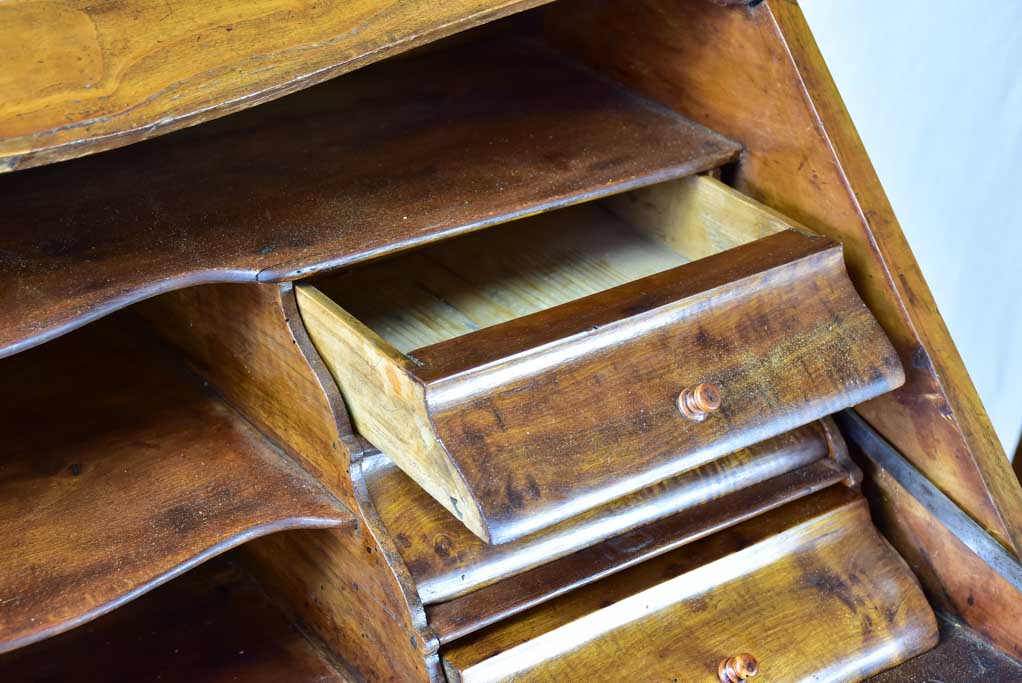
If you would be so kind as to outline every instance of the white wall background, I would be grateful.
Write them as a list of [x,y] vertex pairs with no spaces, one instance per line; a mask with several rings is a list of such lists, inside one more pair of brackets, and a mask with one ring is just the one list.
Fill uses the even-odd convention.
[[1022,0],[801,0],[800,4],[955,341],[1009,457],[1013,454],[1022,428],[1022,158]]

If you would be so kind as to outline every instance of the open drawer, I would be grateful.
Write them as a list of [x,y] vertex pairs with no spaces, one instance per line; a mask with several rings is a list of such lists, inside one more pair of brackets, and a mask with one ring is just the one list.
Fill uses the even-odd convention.
[[355,268],[297,287],[298,305],[311,338],[340,387],[356,429],[476,534],[493,544],[510,541],[899,386],[904,376],[895,352],[848,279],[839,243],[810,234],[710,177],[693,177],[513,222]]

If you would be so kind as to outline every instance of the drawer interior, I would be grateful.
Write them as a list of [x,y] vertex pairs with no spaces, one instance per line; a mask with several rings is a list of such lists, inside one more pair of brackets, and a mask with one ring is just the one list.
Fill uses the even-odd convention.
[[316,282],[317,287],[402,354],[498,324],[547,309],[716,254],[792,227],[790,223],[709,176],[695,176],[509,223],[347,271]]

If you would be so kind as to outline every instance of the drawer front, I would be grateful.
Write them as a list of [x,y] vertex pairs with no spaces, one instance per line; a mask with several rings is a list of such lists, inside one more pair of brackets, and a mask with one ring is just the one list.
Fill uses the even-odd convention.
[[[342,391],[356,429],[477,535],[492,544],[513,541],[698,466],[896,388],[904,378],[894,350],[848,280],[840,244],[794,230],[783,230],[725,251],[623,282],[589,295],[429,344],[401,352],[324,292],[354,300],[377,283],[350,284],[348,292],[299,285],[298,303],[309,334]],[[423,326],[447,324],[440,314],[461,299],[480,299],[497,285],[521,289],[527,277],[512,277],[500,269],[484,284],[451,283],[449,262],[436,277],[416,288],[447,288],[419,317]],[[613,253],[627,267],[652,259],[651,249],[628,242]],[[593,254],[589,270],[606,272],[606,253]],[[573,258],[587,249],[585,231],[567,254]],[[395,260],[392,270],[416,267],[413,259]],[[393,298],[399,302],[416,294],[413,287]],[[551,264],[528,276],[546,277]],[[773,213],[758,223],[777,222]]]
[[[741,450],[513,542],[497,545],[486,544],[464,527],[381,453],[363,458],[361,466],[376,511],[393,537],[424,604],[444,603],[454,609],[451,600],[517,575],[638,528],[646,529],[651,522],[680,514],[695,523],[688,535],[703,535],[726,524],[710,512],[719,501],[734,499],[732,494],[763,489],[772,491],[767,506],[798,497],[841,480],[854,480],[857,474],[852,466],[844,464],[844,445],[835,425],[829,421],[817,422]],[[637,554],[650,551],[651,546],[684,542],[683,538],[657,530],[657,543],[622,544]],[[752,511],[748,508],[728,510],[735,524]],[[618,563],[632,562],[629,552],[610,553]],[[501,600],[490,600],[491,606],[502,612],[509,608]],[[474,617],[485,611],[471,605],[466,611]],[[783,485],[790,478],[800,484],[791,491]],[[818,471],[829,475],[814,482],[812,474]],[[553,591],[558,581],[546,581]],[[591,566],[607,572],[594,561]],[[751,508],[762,512],[762,505]]]
[[937,639],[935,618],[907,565],[873,529],[864,500],[847,490],[830,489],[665,556],[651,560],[611,579],[579,590],[458,641],[441,651],[448,679],[453,682],[534,681],[676,681],[712,683],[720,681],[719,666],[741,654],[751,655],[759,669],[755,682],[834,681],[844,683],[860,680],[934,646]]

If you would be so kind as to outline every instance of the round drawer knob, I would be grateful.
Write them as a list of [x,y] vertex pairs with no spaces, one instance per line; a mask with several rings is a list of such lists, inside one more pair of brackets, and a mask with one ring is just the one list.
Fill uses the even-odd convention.
[[711,413],[716,412],[721,406],[721,396],[718,388],[715,384],[703,383],[693,387],[682,390],[677,399],[677,406],[679,410],[686,418],[696,421],[702,421]]
[[726,658],[719,663],[718,670],[719,680],[723,683],[740,683],[756,676],[759,672],[759,666],[757,660],[753,655],[746,653],[742,653],[732,657]]

